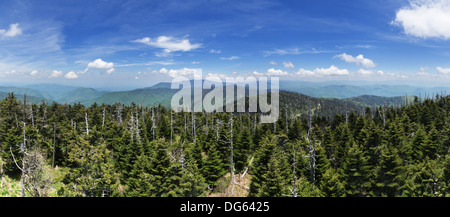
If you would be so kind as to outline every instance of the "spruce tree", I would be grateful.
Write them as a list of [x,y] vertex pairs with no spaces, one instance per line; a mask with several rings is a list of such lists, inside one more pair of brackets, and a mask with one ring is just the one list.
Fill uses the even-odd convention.
[[345,182],[346,194],[349,196],[367,196],[369,192],[367,191],[371,188],[370,179],[370,173],[368,163],[368,158],[365,154],[360,146],[354,141],[353,144],[350,148],[346,160],[343,165],[342,170],[342,175]]
[[249,130],[245,127],[243,127],[235,143],[234,150],[234,155],[235,169],[236,173],[242,173],[244,169],[247,164],[247,160],[250,152],[251,144],[251,139]]
[[250,184],[250,196],[256,196],[259,194],[260,190],[261,189],[265,179],[264,175],[265,175],[268,170],[268,165],[271,157],[274,151],[276,146],[274,140],[270,140],[266,137],[261,141],[261,145],[260,149],[256,152],[255,157],[255,161],[253,165],[252,166],[252,178]]
[[284,192],[283,191],[285,181],[282,176],[281,173],[280,162],[277,158],[275,154],[273,154],[270,158],[269,162],[267,166],[267,170],[262,176],[263,182],[258,194],[259,197],[278,197],[282,196]]
[[374,194],[377,196],[383,196],[394,197],[399,195],[399,188],[402,184],[402,175],[403,171],[401,158],[398,156],[397,149],[390,144],[385,144],[382,148],[379,163],[375,170],[375,179]]
[[216,145],[211,145],[208,155],[204,163],[203,170],[201,171],[204,177],[205,177],[206,183],[210,186],[214,186],[217,184],[217,180],[224,175],[225,175],[226,171],[221,158],[220,155],[219,151],[216,149]]

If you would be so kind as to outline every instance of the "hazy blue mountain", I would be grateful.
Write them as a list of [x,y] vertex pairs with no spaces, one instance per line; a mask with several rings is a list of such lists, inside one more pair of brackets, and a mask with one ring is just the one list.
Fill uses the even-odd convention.
[[24,86],[24,87],[38,91],[45,94],[46,97],[53,100],[57,100],[57,101],[62,98],[68,97],[70,92],[78,88],[79,87],[61,85],[55,84],[33,84],[35,85],[30,85]]
[[139,105],[148,106],[158,105],[160,104],[169,108],[173,94],[177,92],[177,90],[172,90],[167,88],[163,88],[151,89],[145,88],[143,89],[139,89],[128,91],[122,91],[112,92],[106,93],[96,98],[85,100],[81,102],[82,104],[89,105],[95,102],[99,104],[110,104],[121,103],[127,105],[134,103]]
[[44,98],[49,98],[49,96],[43,92],[39,91],[34,89],[21,87],[7,86],[0,86],[0,92],[6,93],[10,93],[13,92],[17,95],[22,95],[26,94],[28,96],[32,96]]
[[94,99],[107,93],[109,92],[103,91],[98,91],[92,88],[85,88],[82,87],[66,92],[64,97],[58,99],[57,101],[61,103],[65,103],[67,102],[68,104],[79,103],[77,102],[83,103],[92,99]]
[[404,96],[388,97],[369,95],[362,95],[360,96],[347,98],[342,100],[353,102],[358,105],[368,107],[378,106],[385,105],[405,105],[406,103],[410,103],[414,100],[414,96]]
[[368,85],[364,86],[348,85],[328,85],[324,86],[309,84],[307,84],[311,86],[303,85],[284,85],[284,82],[280,82],[280,89],[290,91],[301,93],[306,95],[315,97],[334,98],[344,98],[355,97],[363,95],[369,95],[389,97],[400,96],[413,96],[413,95],[417,96],[434,95],[432,94],[450,93],[450,87],[418,87],[406,85]]
[[[48,104],[54,101],[42,97],[32,96],[27,94],[27,104],[32,103],[36,104],[40,104],[43,100],[44,101]],[[17,100],[22,102],[24,98],[24,95],[22,94],[18,94],[14,93],[15,96]],[[0,100],[2,100],[8,96],[8,92],[0,92]]]

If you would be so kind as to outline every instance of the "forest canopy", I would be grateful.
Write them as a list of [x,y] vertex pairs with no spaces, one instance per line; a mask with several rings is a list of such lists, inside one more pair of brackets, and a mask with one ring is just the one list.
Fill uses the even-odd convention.
[[[450,97],[439,96],[423,100],[418,98],[400,107],[385,105],[359,110],[335,111],[333,115],[320,116],[309,109],[297,110],[287,106],[281,106],[278,122],[271,124],[260,124],[258,113],[196,113],[174,112],[162,106],[147,107],[137,104],[125,105],[118,103],[111,105],[93,103],[89,108],[79,104],[40,103],[36,104],[27,102],[26,97],[19,99],[11,92],[0,104],[0,196],[20,196],[23,185],[23,196],[166,197],[239,196],[273,197],[306,196],[340,197],[345,196],[370,197],[425,196],[450,196],[450,130],[449,123]],[[289,104],[302,103],[291,99]]]

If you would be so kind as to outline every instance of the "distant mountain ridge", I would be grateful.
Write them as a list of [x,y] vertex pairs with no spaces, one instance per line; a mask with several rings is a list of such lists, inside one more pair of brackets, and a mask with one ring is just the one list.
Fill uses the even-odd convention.
[[[366,85],[362,86],[343,84],[336,85],[308,82],[286,81],[280,81],[280,106],[289,107],[294,110],[305,111],[306,107],[301,104],[310,103],[314,103],[323,112],[334,109],[327,105],[333,105],[340,110],[344,108],[357,108],[366,106],[371,107],[387,104],[401,104],[406,101],[412,101],[414,96],[432,96],[435,94],[443,94],[450,93],[450,88],[444,87],[425,88],[406,85]],[[28,102],[39,103],[42,101],[49,103],[53,102],[73,104],[78,103],[88,106],[94,103],[103,104],[110,104],[121,103],[127,105],[134,103],[140,105],[149,106],[162,105],[169,108],[173,94],[179,91],[178,89],[171,89],[171,82],[161,82],[149,87],[125,91],[100,91],[92,88],[68,86],[53,84],[43,84],[29,85],[20,87],[12,86],[0,86],[0,98],[5,98],[9,92],[14,92],[20,101],[26,93]],[[203,90],[204,94],[209,90]]]

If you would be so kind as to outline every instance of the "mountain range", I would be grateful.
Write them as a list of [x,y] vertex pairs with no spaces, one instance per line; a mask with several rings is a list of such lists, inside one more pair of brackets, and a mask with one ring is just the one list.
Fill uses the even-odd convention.
[[[331,109],[325,105],[331,105],[353,109],[360,107],[370,106],[371,107],[386,104],[401,104],[407,101],[411,101],[413,96],[431,97],[437,94],[446,94],[450,91],[450,87],[421,87],[405,85],[379,85],[375,84],[365,85],[333,84],[291,81],[280,81],[280,105],[295,108],[294,110],[305,110],[304,102],[311,102],[317,105],[323,110]],[[53,102],[73,104],[78,103],[88,106],[95,102],[98,104],[110,104],[121,103],[127,105],[133,103],[146,106],[161,105],[169,107],[173,94],[180,90],[170,88],[171,83],[167,82],[162,82],[149,87],[125,91],[100,91],[92,88],[67,86],[54,84],[40,84],[21,86],[0,86],[0,98],[2,99],[6,97],[8,93],[13,92],[20,99],[27,94],[27,101],[38,104],[44,101],[49,104]]]

